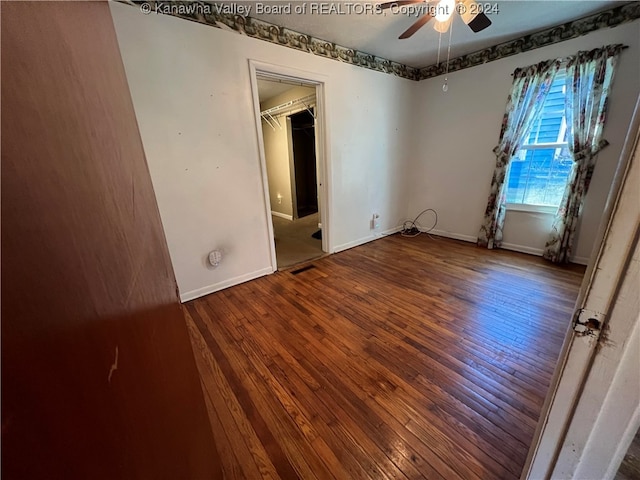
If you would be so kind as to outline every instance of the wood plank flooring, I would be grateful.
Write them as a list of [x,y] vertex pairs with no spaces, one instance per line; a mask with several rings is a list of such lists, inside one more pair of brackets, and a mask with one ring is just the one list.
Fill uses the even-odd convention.
[[500,250],[489,251],[468,243],[423,235],[412,239],[395,235],[315,261],[312,268],[280,272],[186,303],[184,308],[225,478],[338,479],[514,479],[520,476],[585,268],[554,266],[537,257]]

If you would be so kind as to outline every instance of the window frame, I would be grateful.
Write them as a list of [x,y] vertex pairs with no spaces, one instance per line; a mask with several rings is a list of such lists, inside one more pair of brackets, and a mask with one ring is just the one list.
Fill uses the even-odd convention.
[[519,203],[506,203],[505,207],[507,211],[515,211],[532,213],[555,214],[557,213],[559,207],[544,205],[527,204]]
[[[533,213],[556,214],[560,205],[556,206],[544,205],[525,203],[514,203],[512,202],[504,204],[507,211],[515,211]],[[564,142],[555,142],[541,143],[523,144],[515,155],[524,150],[535,150],[568,148],[568,141]],[[566,81],[566,67],[563,65],[554,82],[560,80]],[[562,125],[560,130],[563,132],[559,137],[564,135],[568,127],[566,123],[566,116],[563,111]],[[507,183],[506,187],[508,190],[508,184],[511,172],[509,170],[509,175],[505,180]]]

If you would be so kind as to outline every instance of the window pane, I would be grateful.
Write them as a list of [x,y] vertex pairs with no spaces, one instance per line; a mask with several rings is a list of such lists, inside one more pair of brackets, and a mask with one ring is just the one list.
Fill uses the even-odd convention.
[[544,143],[556,143],[566,141],[566,128],[564,120],[565,88],[565,75],[558,75],[551,86],[549,93],[545,100],[541,113],[534,123],[530,132],[525,142],[525,145]]
[[523,149],[512,159],[507,187],[507,203],[518,203],[538,205],[558,206],[562,198],[567,180],[573,163],[568,148],[564,147],[543,149]]
[[[517,203],[533,205],[558,206],[562,198],[567,180],[573,163],[566,146],[568,138],[565,116],[565,74],[560,72],[551,86],[540,113],[535,120],[522,148],[511,161],[509,178],[507,182],[507,203]],[[555,144],[551,147],[544,148],[549,144]]]

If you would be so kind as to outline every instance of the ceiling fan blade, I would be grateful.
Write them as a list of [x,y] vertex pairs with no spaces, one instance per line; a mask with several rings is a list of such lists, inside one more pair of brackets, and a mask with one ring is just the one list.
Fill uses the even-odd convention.
[[481,31],[489,27],[492,23],[490,19],[483,13],[480,13],[474,17],[468,24],[472,31],[476,33]]
[[397,6],[401,6],[414,4],[418,3],[422,3],[425,1],[423,0],[399,0],[390,2],[383,3],[378,5],[378,8],[383,9],[381,10],[392,8],[390,7]]
[[405,39],[410,37],[416,32],[423,26],[431,20],[432,16],[430,14],[426,14],[421,17],[404,32],[399,36],[399,39]]

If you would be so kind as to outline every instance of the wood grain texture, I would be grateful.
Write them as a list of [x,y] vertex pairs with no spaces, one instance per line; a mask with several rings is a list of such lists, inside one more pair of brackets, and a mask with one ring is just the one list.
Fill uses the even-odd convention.
[[180,306],[173,274],[107,2],[0,2],[2,27],[2,479],[164,479],[215,478],[221,474],[196,366]]
[[457,241],[430,237],[405,238],[396,235],[313,262],[311,270],[278,272],[183,305],[205,391],[211,400],[208,407],[226,478],[491,479],[516,479],[520,475],[570,318],[584,269],[576,266],[559,267],[532,256],[499,250],[490,251]]

